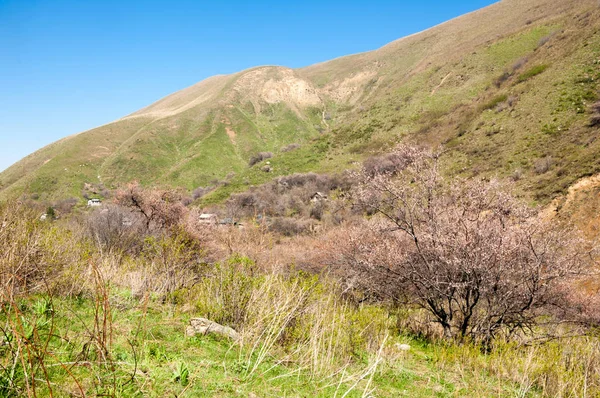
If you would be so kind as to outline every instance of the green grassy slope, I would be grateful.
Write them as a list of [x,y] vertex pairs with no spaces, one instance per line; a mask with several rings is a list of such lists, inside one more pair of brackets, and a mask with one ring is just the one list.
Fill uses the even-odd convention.
[[[545,396],[528,382],[539,370],[529,368],[518,355],[531,355],[532,349],[517,350],[511,346],[494,355],[484,355],[475,347],[429,342],[405,335],[390,336],[377,360],[362,352],[356,352],[356,360],[325,376],[314,376],[309,370],[290,361],[282,361],[273,354],[259,359],[257,354],[249,356],[250,347],[242,347],[228,339],[210,334],[186,337],[184,330],[190,316],[180,305],[164,304],[152,299],[142,302],[123,291],[110,297],[111,311],[107,340],[94,340],[96,315],[102,320],[102,313],[95,314],[95,301],[85,298],[53,299],[46,314],[39,314],[39,309],[49,302],[47,297],[32,297],[20,302],[24,327],[31,328],[35,324],[43,340],[50,329],[55,335],[39,354],[45,361],[45,377],[52,382],[49,386],[43,379],[37,380],[36,396],[80,396],[82,391],[88,396],[149,397],[176,396],[205,397],[365,397],[472,397],[515,396],[540,397]],[[514,372],[497,366],[512,361],[529,372],[518,382],[510,380]],[[98,347],[104,341],[110,356],[107,364],[99,358]],[[549,344],[549,348],[540,351],[547,355],[560,355],[560,344]],[[261,360],[254,373],[248,374],[249,366]],[[396,348],[400,344],[409,344],[410,351],[401,351]],[[15,381],[23,378],[22,369],[17,367]],[[375,364],[373,375],[366,373]],[[0,319],[6,323],[5,314],[0,314]]]
[[[84,182],[102,182],[111,188],[135,179],[147,185],[154,184],[191,188],[209,185],[229,175],[230,184],[215,191],[206,201],[213,202],[278,175],[302,171],[335,171],[344,169],[371,154],[383,152],[404,139],[431,145],[443,144],[449,149],[446,161],[451,174],[512,176],[533,199],[544,203],[581,177],[600,172],[598,130],[588,126],[590,104],[597,100],[600,51],[600,10],[593,0],[507,0],[391,44],[375,51],[342,58],[298,70],[276,67],[256,68],[229,76],[217,76],[172,95],[119,121],[56,143],[33,154],[0,174],[0,197],[32,192],[51,199],[78,195]],[[260,172],[260,165],[248,167],[248,158],[260,151],[273,151],[272,173]],[[283,153],[279,150],[292,142],[303,145],[298,151]]]

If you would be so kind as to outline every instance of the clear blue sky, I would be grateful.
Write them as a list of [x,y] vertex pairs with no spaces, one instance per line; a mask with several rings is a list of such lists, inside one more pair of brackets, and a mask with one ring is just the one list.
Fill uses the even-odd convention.
[[231,73],[258,65],[271,64],[299,67],[345,55],[375,49],[389,42],[490,4],[495,0],[343,1],[248,1],[244,2],[186,1],[0,0],[0,171],[31,152],[60,138],[110,122],[151,103],[162,97],[215,74]]

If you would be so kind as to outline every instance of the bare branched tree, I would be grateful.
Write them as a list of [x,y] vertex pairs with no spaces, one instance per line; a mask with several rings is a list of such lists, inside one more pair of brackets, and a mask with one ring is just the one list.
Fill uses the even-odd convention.
[[355,202],[371,214],[380,214],[371,223],[372,229],[342,243],[342,260],[357,272],[359,283],[391,296],[397,300],[406,300],[430,313],[447,338],[471,338],[488,343],[501,332],[510,335],[520,330],[530,330],[540,316],[553,313],[567,303],[564,286],[574,280],[583,270],[585,254],[574,232],[540,220],[530,208],[516,200],[500,182],[454,180],[447,184],[438,171],[438,154],[411,147],[400,147],[394,155],[401,168],[389,173],[374,174],[369,170],[357,173],[356,178],[361,182],[355,192]]
[[117,204],[133,211],[141,215],[145,221],[147,230],[158,230],[172,227],[178,224],[184,217],[187,211],[182,201],[181,195],[174,191],[169,190],[151,189],[144,189],[137,183],[131,183],[124,189],[118,191],[115,200]]
[[117,251],[133,253],[137,253],[140,251],[146,231],[145,219],[138,214],[124,207],[116,205],[108,205],[94,211],[86,220],[86,227],[87,232],[94,242],[98,244],[102,249],[110,252]]

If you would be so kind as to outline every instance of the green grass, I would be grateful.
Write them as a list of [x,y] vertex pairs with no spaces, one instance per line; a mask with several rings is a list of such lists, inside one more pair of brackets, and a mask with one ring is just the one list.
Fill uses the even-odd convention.
[[524,72],[517,77],[516,81],[517,85],[518,83],[522,83],[542,73],[548,69],[550,65],[544,64],[540,65],[537,65]]
[[[278,176],[322,170],[321,164],[326,161],[326,157],[330,148],[330,138],[327,136],[322,136],[294,151],[276,154],[273,158],[268,159],[272,168],[272,172],[265,172],[261,170],[266,161],[261,162],[251,167],[246,166],[232,179],[227,182],[227,184],[219,187],[214,191],[202,198],[201,205],[219,203],[226,199],[233,193],[242,192],[253,186],[257,186],[270,181]],[[329,164],[328,171],[343,170],[344,164],[339,164],[335,165]]]
[[495,97],[485,104],[480,108],[482,112],[483,111],[493,109],[495,108],[500,104],[504,102],[508,99],[508,95],[506,94],[500,94]]
[[[367,352],[355,352],[353,362],[340,368],[344,371],[318,377],[292,362],[280,363],[276,354],[269,355],[250,376],[247,358],[252,347],[242,347],[225,338],[212,335],[188,337],[183,333],[188,320],[196,314],[180,305],[134,299],[126,290],[110,294],[110,333],[107,337],[107,361],[99,357],[98,331],[95,327],[95,302],[87,298],[55,298],[50,301],[44,296],[32,296],[18,303],[24,328],[37,323],[37,341],[47,344],[38,357],[44,361],[46,376],[38,366],[37,396],[47,397],[50,391],[44,380],[49,378],[54,396],[80,395],[80,388],[87,396],[152,397],[175,396],[214,397],[246,397],[252,394],[261,397],[331,397],[335,396],[362,397],[367,390],[380,397],[437,397],[542,396],[542,390],[534,386],[546,377],[558,377],[555,388],[581,387],[577,384],[585,363],[570,364],[563,359],[564,344],[559,342],[531,348],[499,344],[491,354],[483,354],[477,346],[429,342],[404,334],[391,335],[386,342],[377,370],[371,380],[353,381],[372,363]],[[571,341],[571,350],[585,357],[586,341]],[[16,383],[23,378],[22,367],[17,366],[13,378]],[[411,351],[399,351],[393,348],[398,344],[409,344]],[[8,353],[6,347],[0,350],[0,365],[7,366],[2,357]],[[0,322],[6,326],[7,314],[2,313]],[[43,315],[38,308],[45,306],[51,310]],[[371,313],[365,308],[363,317]],[[10,390],[3,390],[6,397]]]
[[484,51],[488,58],[488,62],[498,67],[503,68],[507,67],[522,57],[530,53],[538,47],[540,40],[548,36],[559,27],[555,25],[542,25],[527,30],[521,34],[499,40],[498,42],[491,45]]
[[[94,302],[88,299],[52,299],[52,315],[39,315],[34,308],[44,297],[32,297],[20,303],[23,320],[38,323],[37,331],[43,340],[47,333],[52,333],[44,360],[46,371],[55,397],[79,393],[80,387],[88,395],[96,396],[103,394],[124,397],[192,396],[197,397],[234,397],[255,394],[260,397],[299,396],[329,397],[336,396],[361,397],[367,387],[364,381],[355,386],[341,374],[316,379],[292,364],[277,364],[277,358],[271,357],[262,363],[253,376],[246,376],[247,367],[243,359],[246,350],[223,338],[208,336],[185,337],[185,325],[191,314],[181,312],[181,307],[151,301],[147,303],[138,301],[123,292],[111,297],[112,342],[109,347],[109,361],[105,364],[97,355],[94,338]],[[476,384],[478,397],[501,392],[508,395],[515,390],[510,382],[500,380],[473,369],[468,370],[471,375],[459,374],[439,366],[439,358],[452,354],[444,347],[425,343],[407,336],[397,336],[388,342],[389,348],[398,342],[411,345],[411,351],[392,354],[381,365],[370,385],[376,396],[389,397],[472,396]],[[357,362],[345,368],[345,375],[359,374],[368,362],[366,353],[357,353]],[[49,396],[48,386],[42,381],[37,381],[37,394],[41,397]],[[0,315],[0,322],[6,323],[6,315]],[[42,324],[39,319],[47,319],[48,323]],[[188,375],[180,378],[182,370]]]

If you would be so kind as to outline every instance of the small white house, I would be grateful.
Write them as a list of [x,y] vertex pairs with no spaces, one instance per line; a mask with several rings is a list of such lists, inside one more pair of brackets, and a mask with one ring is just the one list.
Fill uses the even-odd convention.
[[97,207],[102,205],[102,203],[100,199],[89,199],[87,205],[89,207]]
[[320,192],[315,192],[311,197],[311,202],[315,203],[316,202],[326,201],[328,200],[328,196]]

